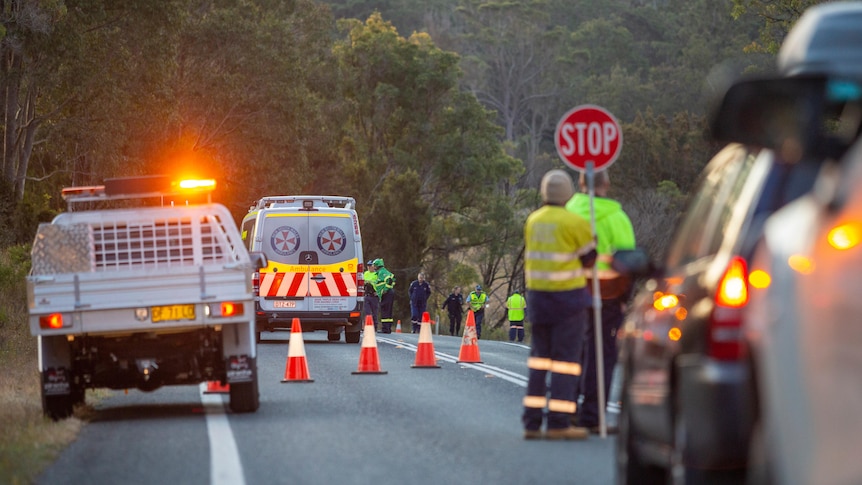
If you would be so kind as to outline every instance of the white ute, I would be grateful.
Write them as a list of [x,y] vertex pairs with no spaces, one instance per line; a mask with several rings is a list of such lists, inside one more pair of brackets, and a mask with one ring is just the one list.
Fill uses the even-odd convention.
[[69,209],[48,224],[41,224],[32,247],[32,266],[27,281],[31,333],[37,337],[44,413],[55,420],[70,416],[75,404],[83,402],[86,388],[154,390],[164,385],[189,385],[215,381],[229,385],[231,411],[254,412],[259,406],[254,304],[250,277],[265,261],[265,255],[249,255],[229,211],[223,205],[210,202],[209,194],[214,181],[189,186],[174,183],[164,176],[109,179],[101,186],[69,188],[62,192]]

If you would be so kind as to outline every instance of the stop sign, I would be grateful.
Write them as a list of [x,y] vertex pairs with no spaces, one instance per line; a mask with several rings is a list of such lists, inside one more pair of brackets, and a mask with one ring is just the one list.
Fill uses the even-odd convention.
[[616,119],[604,108],[594,105],[580,105],[567,112],[558,123],[555,133],[555,143],[559,156],[567,165],[580,172],[585,172],[587,163],[593,161],[593,169],[597,171],[606,168],[616,160],[622,148],[622,132]]

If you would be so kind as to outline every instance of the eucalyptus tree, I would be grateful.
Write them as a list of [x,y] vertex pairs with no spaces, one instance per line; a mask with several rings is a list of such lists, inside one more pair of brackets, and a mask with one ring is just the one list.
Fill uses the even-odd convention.
[[415,33],[407,38],[400,36],[392,24],[373,13],[365,22],[350,20],[341,23],[346,36],[335,45],[335,52],[340,65],[341,92],[348,107],[343,127],[344,134],[340,147],[341,156],[335,169],[340,176],[331,180],[333,190],[354,190],[363,224],[364,248],[368,257],[384,257],[388,267],[403,281],[409,281],[420,268],[424,269],[432,283],[441,287],[447,286],[446,275],[462,257],[469,257],[473,263],[491,249],[490,244],[498,238],[500,227],[512,220],[512,210],[501,188],[513,182],[520,170],[518,162],[504,153],[493,113],[483,108],[473,96],[460,90],[458,83],[461,74],[456,54],[438,49],[427,34]]

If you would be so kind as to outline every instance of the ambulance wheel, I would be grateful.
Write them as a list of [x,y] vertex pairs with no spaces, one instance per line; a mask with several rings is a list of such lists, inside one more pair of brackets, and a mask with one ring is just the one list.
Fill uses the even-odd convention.
[[348,343],[355,344],[360,342],[360,335],[361,337],[360,331],[345,331],[345,341]]
[[335,331],[337,332],[328,332],[328,336],[327,337],[329,342],[335,342],[339,341],[341,336],[340,331]]

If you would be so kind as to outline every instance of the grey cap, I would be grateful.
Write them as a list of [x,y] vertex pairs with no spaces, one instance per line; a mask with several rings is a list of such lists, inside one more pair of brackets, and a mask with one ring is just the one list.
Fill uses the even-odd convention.
[[564,205],[574,195],[574,185],[572,179],[568,173],[562,170],[554,169],[547,172],[543,177],[541,181],[540,188],[541,196],[544,203],[556,205]]

